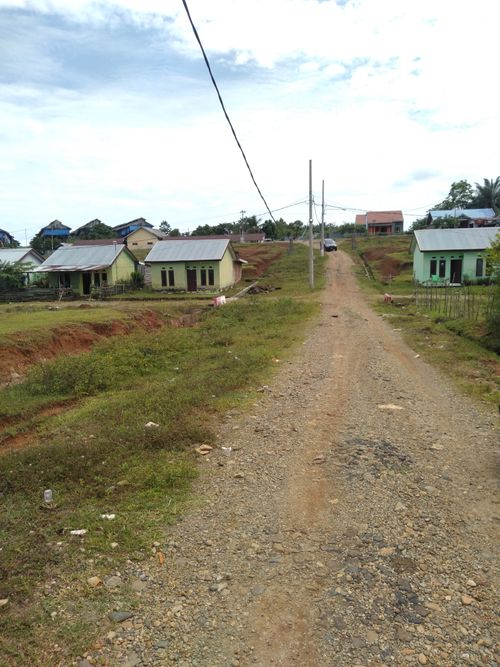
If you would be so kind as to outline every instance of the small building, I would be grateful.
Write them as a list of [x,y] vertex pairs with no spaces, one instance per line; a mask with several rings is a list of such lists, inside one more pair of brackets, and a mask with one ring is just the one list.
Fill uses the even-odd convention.
[[62,246],[49,256],[37,270],[37,272],[47,274],[50,287],[71,289],[76,293],[82,295],[89,295],[92,287],[109,286],[113,285],[120,281],[128,281],[136,268],[136,260],[124,244],[106,245],[68,245]]
[[56,219],[43,228],[38,232],[37,236],[44,237],[56,237],[60,241],[66,240],[70,233],[71,228],[63,224],[63,223]]
[[201,290],[219,291],[230,287],[240,281],[242,264],[246,262],[238,257],[229,240],[217,239],[213,240],[204,239],[202,240],[174,240],[158,241],[151,250],[144,261],[150,267],[151,285],[153,289],[194,291]]
[[455,219],[460,228],[493,227],[498,226],[499,220],[492,208],[474,209],[457,209],[447,210],[429,210],[427,218],[428,225],[430,225],[444,218]]
[[148,222],[143,218],[135,219],[129,222],[118,225],[112,228],[115,232],[118,237],[125,237],[134,231],[140,228],[153,228],[153,225]]
[[380,234],[389,235],[403,233],[404,225],[404,220],[402,211],[396,210],[394,211],[369,211],[366,213],[356,215],[355,224],[364,226],[369,234]]
[[131,250],[144,249],[150,249],[160,240],[168,240],[168,235],[156,229],[147,227],[140,227],[133,231],[125,237],[125,243]]
[[3,248],[0,247],[0,263],[7,263],[12,264],[17,263],[26,267],[26,283],[32,282],[36,279],[37,267],[41,265],[44,261],[43,256],[35,250],[29,247]]
[[419,283],[429,282],[447,284],[460,284],[465,281],[476,282],[486,277],[485,257],[484,252],[491,244],[500,230],[500,227],[486,227],[484,228],[471,228],[427,229],[415,231],[411,244],[411,249],[413,253],[413,276],[415,281]]

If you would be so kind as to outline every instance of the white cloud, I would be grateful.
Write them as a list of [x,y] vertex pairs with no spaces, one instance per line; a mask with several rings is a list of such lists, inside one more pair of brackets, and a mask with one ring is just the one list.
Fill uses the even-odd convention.
[[[356,207],[411,209],[443,199],[453,179],[468,178],[471,182],[498,175],[499,138],[496,127],[500,106],[493,88],[496,77],[496,28],[500,11],[488,0],[477,0],[473,8],[450,0],[403,3],[399,0],[357,0],[343,5],[313,0],[189,0],[190,10],[210,59],[228,109],[258,182],[273,208],[306,198],[308,158],[313,158],[316,189],[324,177],[330,202]],[[2,220],[12,220],[12,230],[29,224],[33,232],[56,216],[74,227],[95,216],[115,224],[142,214],[156,223],[165,218],[183,229],[240,210],[260,212],[264,207],[253,187],[221,112],[185,14],[177,0],[0,0],[0,12],[10,17],[0,75],[0,140],[5,158],[1,166],[4,191],[0,198]],[[307,219],[305,207],[291,210],[288,217]],[[337,214],[336,220],[353,219],[354,211]]]

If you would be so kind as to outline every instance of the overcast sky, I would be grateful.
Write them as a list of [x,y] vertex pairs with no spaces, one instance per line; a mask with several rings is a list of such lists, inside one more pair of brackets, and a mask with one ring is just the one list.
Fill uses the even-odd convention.
[[[473,183],[500,175],[500,96],[498,92],[498,32],[500,4],[497,0],[226,0],[189,0],[188,4],[230,116],[262,192],[272,210],[302,202],[275,214],[289,221],[308,218],[308,161],[312,158],[314,201],[321,203],[321,180],[325,180],[326,222],[352,222],[357,209],[403,209],[407,225],[446,195],[452,182],[464,178]],[[73,229],[96,217],[112,226],[143,216],[157,227],[163,219],[185,232],[197,226],[237,220],[240,210],[265,217],[265,207],[254,187],[221,110],[181,0],[0,0],[0,225],[23,243],[56,217]]]

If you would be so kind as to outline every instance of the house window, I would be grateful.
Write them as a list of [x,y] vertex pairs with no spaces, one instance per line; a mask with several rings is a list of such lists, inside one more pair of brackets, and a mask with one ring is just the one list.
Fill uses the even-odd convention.
[[484,265],[484,261],[482,257],[478,257],[476,260],[476,277],[483,277]]
[[153,242],[147,242],[147,245],[152,246],[153,244]]
[[436,258],[432,258],[430,261],[430,277],[438,275],[437,274],[437,260]]
[[211,286],[215,285],[214,284],[214,271],[212,267],[209,267],[208,272],[208,284]]
[[169,286],[172,287],[176,286],[175,285],[175,281],[174,272],[173,268],[169,268],[168,273]]
[[207,273],[205,268],[202,268],[200,271],[200,283],[202,287],[208,286],[207,285]]
[[136,242],[132,242],[133,247],[134,246],[137,246],[139,244]]
[[444,258],[440,258],[439,263],[439,277],[441,278],[445,278],[446,274],[446,259]]
[[162,269],[161,272],[161,285],[162,287],[166,287],[167,285],[167,271],[164,269]]

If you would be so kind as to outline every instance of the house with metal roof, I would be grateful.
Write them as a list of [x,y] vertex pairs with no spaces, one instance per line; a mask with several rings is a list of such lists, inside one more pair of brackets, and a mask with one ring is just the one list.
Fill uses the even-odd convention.
[[160,240],[166,240],[169,236],[157,229],[146,227],[140,227],[129,233],[125,238],[125,244],[133,251],[139,249],[150,249]]
[[368,211],[367,213],[355,215],[355,224],[364,226],[369,234],[382,234],[389,235],[403,233],[404,221],[402,211],[398,210],[392,211]]
[[112,227],[118,237],[124,237],[128,235],[132,232],[142,227],[149,228],[153,228],[153,225],[141,217],[125,223]]
[[82,295],[89,295],[92,287],[109,286],[113,285],[120,281],[130,281],[132,272],[136,270],[136,259],[124,244],[115,243],[111,245],[65,245],[60,247],[49,256],[37,270],[37,272],[47,274],[50,287],[71,289],[76,293]]
[[438,284],[460,284],[464,282],[478,282],[486,277],[485,252],[500,231],[500,227],[476,228],[423,229],[415,231],[410,245],[413,252],[413,274],[415,282],[422,283],[430,282]]
[[144,261],[150,267],[151,285],[153,289],[195,291],[200,290],[217,291],[226,289],[240,281],[242,264],[246,262],[238,257],[229,240],[217,239],[206,239],[202,240],[170,240],[158,241],[147,255]]
[[44,227],[38,232],[37,236],[46,237],[57,237],[60,241],[64,241],[70,234],[71,228],[63,224],[63,223],[56,219]]
[[14,237],[8,232],[2,229],[0,229],[0,247],[10,247],[14,242]]
[[42,255],[32,248],[28,247],[4,248],[0,247],[0,263],[19,264],[25,267],[26,273],[25,280],[27,284],[34,281],[37,277],[36,273],[37,267],[43,263],[44,259]]
[[431,225],[436,222],[445,218],[454,219],[457,221],[459,227],[463,228],[488,226],[493,227],[498,226],[500,220],[492,208],[472,209],[462,209],[458,208],[447,210],[429,210],[427,218],[428,224]]

